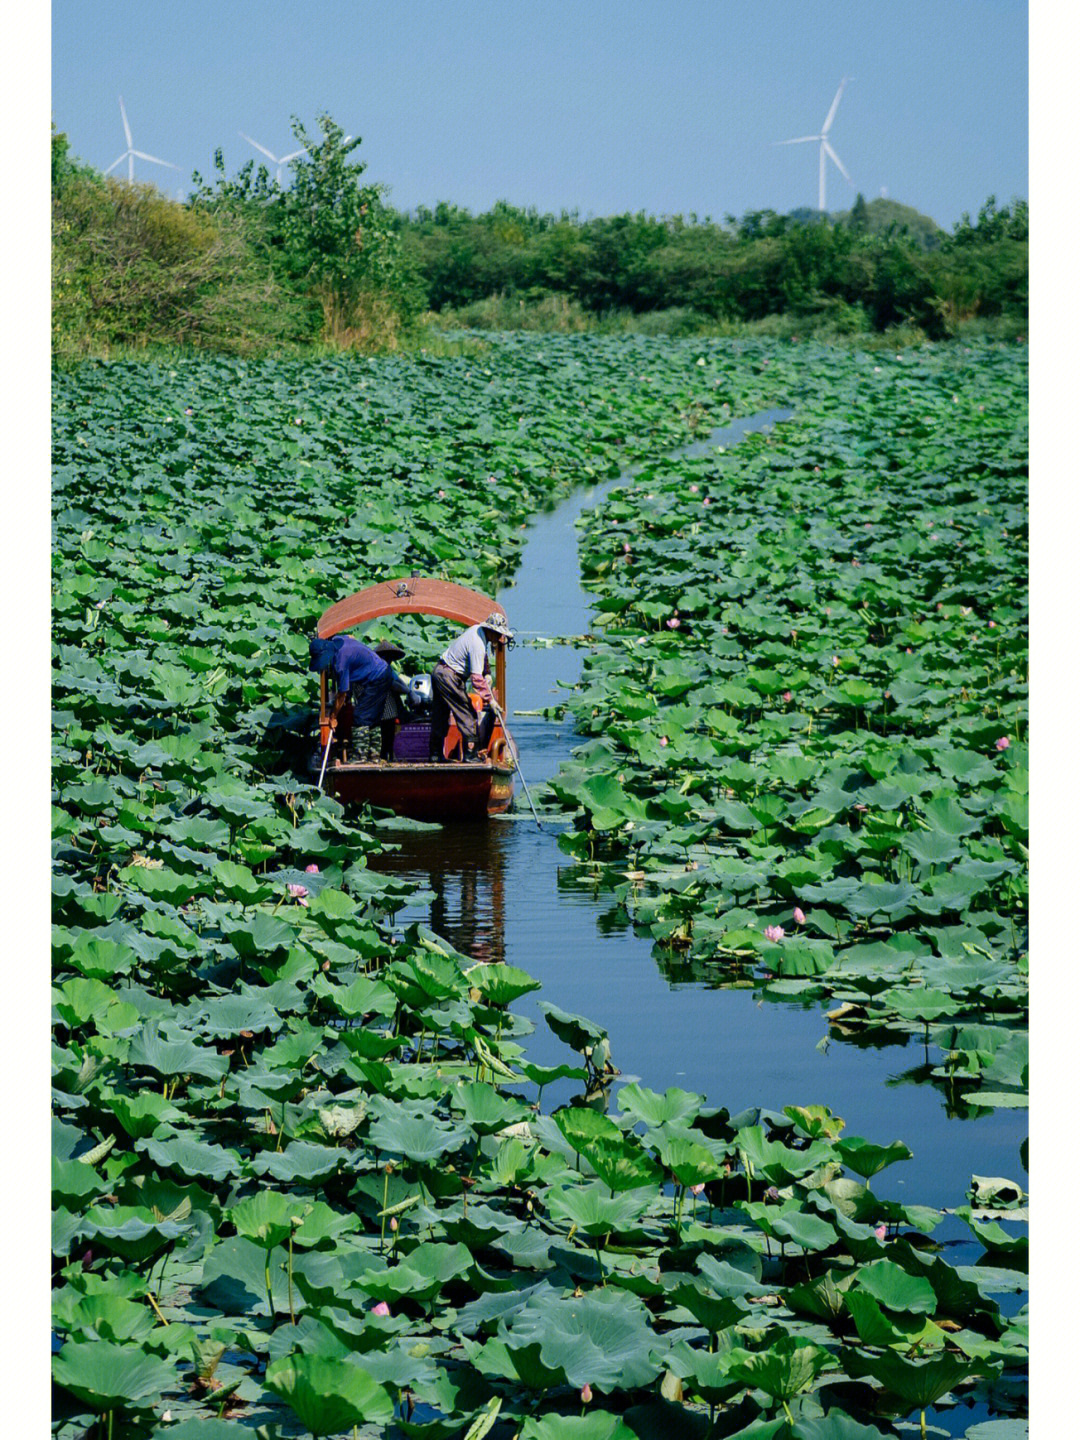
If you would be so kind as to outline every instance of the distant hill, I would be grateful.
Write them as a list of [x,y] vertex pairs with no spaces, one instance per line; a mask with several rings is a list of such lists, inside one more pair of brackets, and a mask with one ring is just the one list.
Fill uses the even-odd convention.
[[[857,224],[864,233],[877,236],[899,238],[906,232],[923,250],[930,251],[939,248],[945,233],[932,218],[894,200],[879,198],[867,203],[859,194],[851,210],[830,212],[829,221],[835,224]],[[806,206],[788,212],[786,219],[798,225],[817,223],[822,213]]]
[[[861,212],[864,222],[862,227],[868,234],[899,237],[906,230],[909,236],[927,250],[937,249],[946,233],[933,219],[911,207],[887,198],[877,198],[869,202],[863,202]],[[860,213],[861,196],[857,196],[854,206],[849,211],[836,213],[832,219],[851,224]]]

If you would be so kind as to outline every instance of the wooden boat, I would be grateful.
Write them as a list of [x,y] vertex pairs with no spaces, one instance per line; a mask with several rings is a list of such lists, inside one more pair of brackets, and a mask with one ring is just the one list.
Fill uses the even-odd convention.
[[[481,820],[510,809],[514,794],[513,740],[497,720],[487,747],[487,761],[461,762],[461,736],[452,718],[443,748],[444,762],[429,761],[430,720],[409,721],[397,727],[393,761],[342,757],[340,744],[331,744],[322,785],[344,804],[369,804],[413,819],[436,822]],[[467,626],[481,623],[493,614],[506,615],[499,604],[477,591],[445,581],[416,576],[380,582],[342,599],[321,616],[315,633],[324,640],[384,616],[409,613],[440,616]],[[320,674],[319,746],[311,758],[310,769],[317,778],[327,746],[334,734],[327,670]],[[501,712],[506,713],[505,646],[496,648],[494,690]]]

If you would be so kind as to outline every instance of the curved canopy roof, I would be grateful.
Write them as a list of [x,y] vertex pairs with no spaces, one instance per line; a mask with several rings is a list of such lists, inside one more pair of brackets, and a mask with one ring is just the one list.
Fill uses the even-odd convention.
[[469,625],[481,623],[493,613],[505,615],[503,608],[492,599],[477,591],[442,580],[414,576],[380,582],[339,601],[325,611],[317,624],[317,635],[324,639],[381,616],[390,614],[413,613],[437,615]]

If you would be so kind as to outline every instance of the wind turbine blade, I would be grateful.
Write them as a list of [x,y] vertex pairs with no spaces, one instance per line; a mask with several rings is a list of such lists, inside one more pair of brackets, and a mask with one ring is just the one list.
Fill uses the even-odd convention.
[[267,149],[243,132],[238,133],[251,145],[276,164],[279,163],[278,157],[275,156]]
[[842,94],[847,82],[848,77],[844,77],[841,82],[828,113],[822,129],[822,135],[827,134],[835,116]]
[[126,150],[102,173],[108,175],[113,170],[127,157],[128,153]]
[[839,169],[846,180],[853,186],[855,185],[848,172],[827,140],[822,142],[825,150]]
[[129,150],[132,146],[133,140],[122,96],[119,99],[123,125]]
[[804,143],[812,141],[816,142],[822,139],[822,135],[813,135],[776,142],[770,142],[774,145],[785,145],[799,143]]
[[141,151],[135,150],[131,152],[136,157],[171,168],[178,169],[181,168],[172,162],[168,162]]
[[294,152],[292,152],[286,156],[280,157],[279,164],[283,165],[299,157],[307,152],[306,147]]

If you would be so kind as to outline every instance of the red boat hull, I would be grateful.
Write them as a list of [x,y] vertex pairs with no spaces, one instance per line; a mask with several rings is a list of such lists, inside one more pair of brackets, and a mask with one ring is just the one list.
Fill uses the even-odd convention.
[[514,796],[514,772],[512,768],[482,763],[391,763],[367,761],[328,766],[323,786],[343,804],[365,804],[420,821],[435,822],[480,820],[509,810]]

